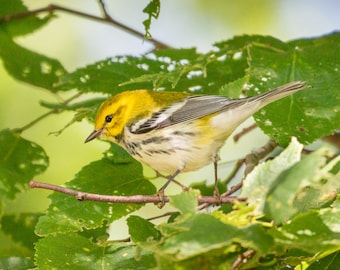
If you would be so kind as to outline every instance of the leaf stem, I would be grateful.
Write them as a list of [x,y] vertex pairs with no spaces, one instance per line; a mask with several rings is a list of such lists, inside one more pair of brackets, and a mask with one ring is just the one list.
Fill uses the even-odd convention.
[[81,17],[101,22],[110,24],[132,35],[152,43],[156,49],[167,48],[172,47],[156,39],[144,39],[144,34],[118,21],[114,19],[107,13],[103,0],[99,0],[99,4],[103,13],[103,17],[92,15],[87,13],[61,6],[52,4],[48,5],[48,6],[33,10],[7,15],[1,18],[0,19],[0,23],[4,23],[15,20],[35,15],[46,12],[51,13],[51,14],[56,11],[60,11],[72,14]]
[[[42,120],[47,117],[53,114],[57,114],[61,112],[62,112],[62,110],[55,108],[43,114],[27,124],[20,128],[18,128],[14,129],[15,132],[19,134],[21,134],[21,133],[35,125]],[[82,93],[78,92],[78,93],[74,95],[68,99],[63,102],[62,104],[65,105],[72,101],[73,100],[79,97]]]

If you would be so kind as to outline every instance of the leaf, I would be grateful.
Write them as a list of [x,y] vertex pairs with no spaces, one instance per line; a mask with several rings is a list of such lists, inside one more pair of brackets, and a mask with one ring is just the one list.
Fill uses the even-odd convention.
[[250,83],[256,85],[260,84],[269,85],[273,88],[273,83],[277,84],[284,81],[304,80],[312,87],[291,96],[267,106],[254,116],[256,122],[263,131],[282,145],[288,144],[289,135],[298,137],[300,142],[305,144],[310,143],[324,135],[331,134],[336,130],[340,128],[340,93],[337,86],[340,82],[339,76],[340,64],[337,60],[338,45],[340,41],[340,33],[335,33],[323,37],[306,40],[298,40],[287,43],[288,48],[284,51],[274,51],[281,48],[273,48],[265,50],[260,46],[253,46],[250,52],[250,56],[253,60],[250,69]]
[[147,39],[151,39],[152,37],[149,31],[150,30],[151,22],[152,18],[153,18],[157,19],[159,15],[160,11],[160,1],[158,0],[151,0],[147,6],[143,9],[143,13],[144,13],[148,14],[148,18],[142,22],[145,28],[145,36]]
[[[326,156],[332,152],[328,147],[323,147],[307,156],[292,167],[281,173],[273,184],[266,197],[266,204],[264,210],[266,216],[271,218],[278,224],[287,220],[295,214],[306,210],[306,204],[307,202],[309,207],[317,207],[318,201],[314,200],[320,196],[317,192],[312,194],[310,199],[309,187],[313,187],[312,191],[320,189],[325,185],[325,181],[329,180],[331,175],[329,173],[333,166],[326,166]],[[337,186],[331,185],[333,188],[333,192],[335,192],[339,186],[339,183]],[[326,189],[328,193],[330,191]]]
[[[38,29],[43,26],[51,20],[55,16],[49,14],[43,18],[36,16],[23,16],[19,19],[14,19],[8,22],[0,20],[1,26],[7,33],[9,33],[11,37],[19,36],[27,34],[32,32]],[[0,0],[0,7],[1,5],[0,14],[0,18],[10,15],[27,12],[27,7],[19,0],[13,0],[9,1],[5,0]]]
[[168,224],[163,224],[157,227],[164,234],[169,236],[164,240],[160,248],[161,254],[167,254],[168,257],[171,256],[173,261],[184,260],[194,256],[197,256],[212,250],[225,247],[232,244],[233,239],[237,234],[237,228],[227,224],[224,224],[210,215],[204,214],[197,214],[189,217],[189,218]]
[[[159,225],[158,228],[164,236],[159,244],[158,248],[154,250],[160,268],[171,268],[186,269],[191,266],[199,265],[205,269],[231,269],[237,257],[238,252],[242,249],[252,249],[259,254],[264,254],[270,250],[274,243],[272,238],[260,224],[254,224],[238,227],[223,223],[211,215],[198,213],[190,215],[179,215],[173,223]],[[140,248],[144,248],[143,243]]]
[[185,213],[196,213],[198,204],[197,200],[200,195],[200,191],[196,189],[197,190],[193,190],[182,192],[181,193],[176,195],[170,196],[170,204],[179,210],[184,214]]
[[138,89],[143,89],[173,91],[177,91],[181,92],[186,91],[209,94],[218,94],[218,88],[226,83],[226,78],[233,79],[233,72],[237,71],[239,68],[236,64],[230,63],[230,59],[213,62],[214,61],[210,54],[205,55],[197,53],[194,47],[189,49],[173,49],[159,50],[145,55],[141,57],[123,56],[113,58],[98,62],[76,71],[63,77],[59,84],[59,90],[67,90],[77,88],[85,92],[97,92],[115,94],[125,90]]
[[288,169],[301,160],[301,152],[304,146],[301,144],[293,137],[291,142],[288,147],[272,160],[270,160],[255,167],[253,171],[247,175],[247,176],[243,181],[243,186],[239,197],[244,197],[248,198],[248,202],[255,207],[254,211],[257,216],[263,214],[264,207],[265,205],[266,195],[276,181],[277,177],[284,171]]
[[2,199],[14,199],[15,194],[28,187],[29,181],[35,176],[44,172],[48,165],[49,161],[47,156],[43,149],[39,145],[24,139],[13,131],[7,129],[0,131],[0,195]]
[[159,241],[161,237],[160,233],[159,231],[155,229],[155,225],[148,221],[138,216],[133,216],[133,215],[128,217],[127,222],[129,228],[129,232],[131,239],[134,243],[143,242],[154,242],[158,240]]
[[340,246],[340,226],[339,228],[340,213],[339,209],[329,209],[313,210],[299,214],[292,219],[289,223],[285,224],[277,231],[271,231],[272,236],[275,237],[275,242],[282,244],[283,249],[297,249],[302,250],[310,254],[320,253],[329,250],[336,251]]
[[287,82],[299,80],[305,81],[312,87],[271,104],[254,115],[257,124],[263,131],[282,145],[287,145],[291,136],[295,136],[303,143],[309,143],[322,136],[331,133],[335,130],[340,128],[340,94],[338,87],[340,80],[338,74],[340,66],[337,56],[338,46],[340,39],[340,33],[336,32],[325,36],[314,38],[297,40],[285,43],[270,36],[239,36],[229,40],[214,44],[220,50],[219,54],[225,53],[245,65],[244,69],[247,82],[244,87],[247,96],[257,95]]
[[41,214],[35,213],[21,213],[18,215],[4,215],[1,220],[1,225],[2,231],[6,234],[11,236],[13,240],[17,242],[21,242],[26,248],[33,250],[33,243],[37,241],[38,237],[34,233],[34,229],[39,217],[41,216]]
[[[102,226],[103,222],[111,222],[120,218],[142,207],[142,204],[120,204],[116,203],[112,204],[101,202],[83,201],[79,202],[73,197],[65,194],[53,193],[50,197],[52,201],[47,211],[47,215],[40,218],[36,228],[36,234],[42,235],[80,231],[84,229],[94,229]],[[154,194],[156,191],[154,186],[142,176],[142,166],[135,160],[123,163],[116,163],[109,159],[104,158],[93,162],[86,166],[70,181],[66,183],[66,187],[86,192],[108,195],[121,195],[126,196],[140,194],[145,195]]]
[[7,71],[12,77],[21,81],[29,83],[35,86],[42,87],[56,92],[55,85],[59,80],[60,77],[66,73],[66,71],[59,61],[34,52],[24,48],[16,44],[4,30],[0,26],[0,56]]
[[34,263],[32,259],[31,258],[21,257],[16,257],[12,256],[10,257],[1,257],[0,260],[0,269],[6,269],[25,270],[34,268]]
[[136,257],[135,249],[133,245],[127,243],[119,244],[120,243],[112,244],[98,245],[83,237],[75,233],[66,233],[46,237],[38,241],[36,245],[36,261],[38,269],[76,269],[80,270],[95,269],[150,269],[155,267],[155,261],[151,253],[147,251],[141,251],[138,257]]
[[312,270],[329,269],[336,269],[340,264],[340,251],[333,253],[324,258],[320,260],[315,261],[312,265],[308,267],[308,270]]

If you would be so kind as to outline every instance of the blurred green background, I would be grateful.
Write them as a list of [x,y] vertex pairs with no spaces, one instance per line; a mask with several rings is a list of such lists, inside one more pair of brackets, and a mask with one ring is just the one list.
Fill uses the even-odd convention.
[[[237,1],[219,0],[212,1],[202,0],[172,1],[161,1],[160,18],[152,23],[151,30],[153,37],[175,47],[196,47],[203,52],[211,49],[214,42],[231,38],[236,35],[249,34],[271,35],[282,40],[288,40],[321,35],[340,29],[340,2],[335,0],[283,0],[279,1],[269,0],[241,0]],[[69,71],[115,55],[129,54],[136,55],[144,53],[152,49],[151,44],[112,26],[78,17],[58,11],[57,17],[45,27],[33,34],[16,40],[20,45],[61,61],[65,68]],[[85,145],[84,140],[92,130],[92,126],[84,121],[73,125],[59,136],[49,135],[50,132],[59,130],[72,119],[72,113],[51,116],[23,133],[22,136],[41,145],[50,157],[50,166],[46,172],[35,179],[41,181],[56,184],[62,184],[73,177],[84,165],[99,158],[106,147],[105,143],[98,141]],[[57,98],[45,90],[32,87],[15,80],[8,76],[2,65],[0,65],[0,128],[16,128],[24,125],[47,111],[38,105],[40,100],[55,102]],[[106,5],[109,12],[117,20],[142,32],[144,31],[142,22],[147,16],[141,12],[149,1],[133,0],[107,0]],[[43,211],[48,205],[48,191],[38,190],[28,190],[26,193],[19,195],[16,201],[7,207],[7,212],[20,212]],[[230,140],[221,152],[222,160],[232,160],[242,157],[252,149],[263,144],[268,139],[258,130],[244,138],[235,146]],[[96,15],[101,15],[96,0],[49,1],[43,0],[27,0],[23,2],[31,9],[40,8],[52,3]],[[191,174],[180,176],[184,183],[188,184],[188,178],[201,180],[207,178],[211,181],[212,167]],[[142,212],[147,213],[149,208],[143,208]],[[178,187],[174,187],[172,192],[178,192]]]

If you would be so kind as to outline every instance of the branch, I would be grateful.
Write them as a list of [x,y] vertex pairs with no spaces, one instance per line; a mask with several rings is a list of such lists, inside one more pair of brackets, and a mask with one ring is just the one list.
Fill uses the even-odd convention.
[[239,139],[257,127],[257,125],[258,124],[254,123],[253,124],[249,126],[244,128],[239,132],[233,136],[233,139],[235,143],[238,142]]
[[81,17],[104,23],[107,23],[119,28],[126,32],[127,32],[137,37],[152,43],[156,49],[165,48],[169,48],[170,46],[158,40],[154,39],[145,39],[144,34],[116,20],[109,16],[102,1],[100,1],[100,6],[104,17],[101,17],[82,12],[57,5],[51,4],[45,7],[33,10],[7,15],[0,18],[0,23],[4,23],[23,18],[37,15],[38,14],[47,12],[52,14],[55,11],[60,11],[72,14]]
[[[92,201],[106,202],[117,203],[154,203],[156,204],[160,202],[159,196],[155,195],[144,195],[122,196],[118,196],[104,195],[84,192],[71,189],[65,187],[57,186],[52,184],[44,183],[32,180],[30,183],[30,188],[38,188],[50,190],[62,193],[73,196],[78,200],[83,201],[87,200]],[[219,199],[212,196],[203,196],[198,198],[198,203],[218,204],[233,203],[237,201],[245,201],[245,198],[239,198],[232,196]],[[169,198],[165,195],[165,202],[169,202]]]
[[[30,128],[49,116],[54,114],[58,114],[62,112],[62,110],[55,108],[43,114],[32,121],[25,125],[20,128],[16,128],[13,130],[19,134]],[[61,103],[62,105],[66,105],[72,101],[82,95],[83,94],[79,92],[73,96]]]
[[269,140],[266,144],[259,148],[253,151],[245,157],[245,166],[246,164],[245,172],[245,176],[250,173],[259,162],[259,161],[265,157],[276,148],[277,144],[275,141],[271,140]]

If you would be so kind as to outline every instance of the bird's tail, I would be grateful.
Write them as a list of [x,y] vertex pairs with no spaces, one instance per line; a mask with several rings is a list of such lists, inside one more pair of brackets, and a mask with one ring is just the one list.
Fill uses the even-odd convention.
[[284,85],[278,87],[270,91],[264,93],[260,95],[249,98],[248,97],[248,102],[259,102],[260,100],[260,106],[261,108],[265,106],[270,103],[292,94],[306,88],[306,86],[305,82],[301,81],[294,81],[296,82],[291,82]]

